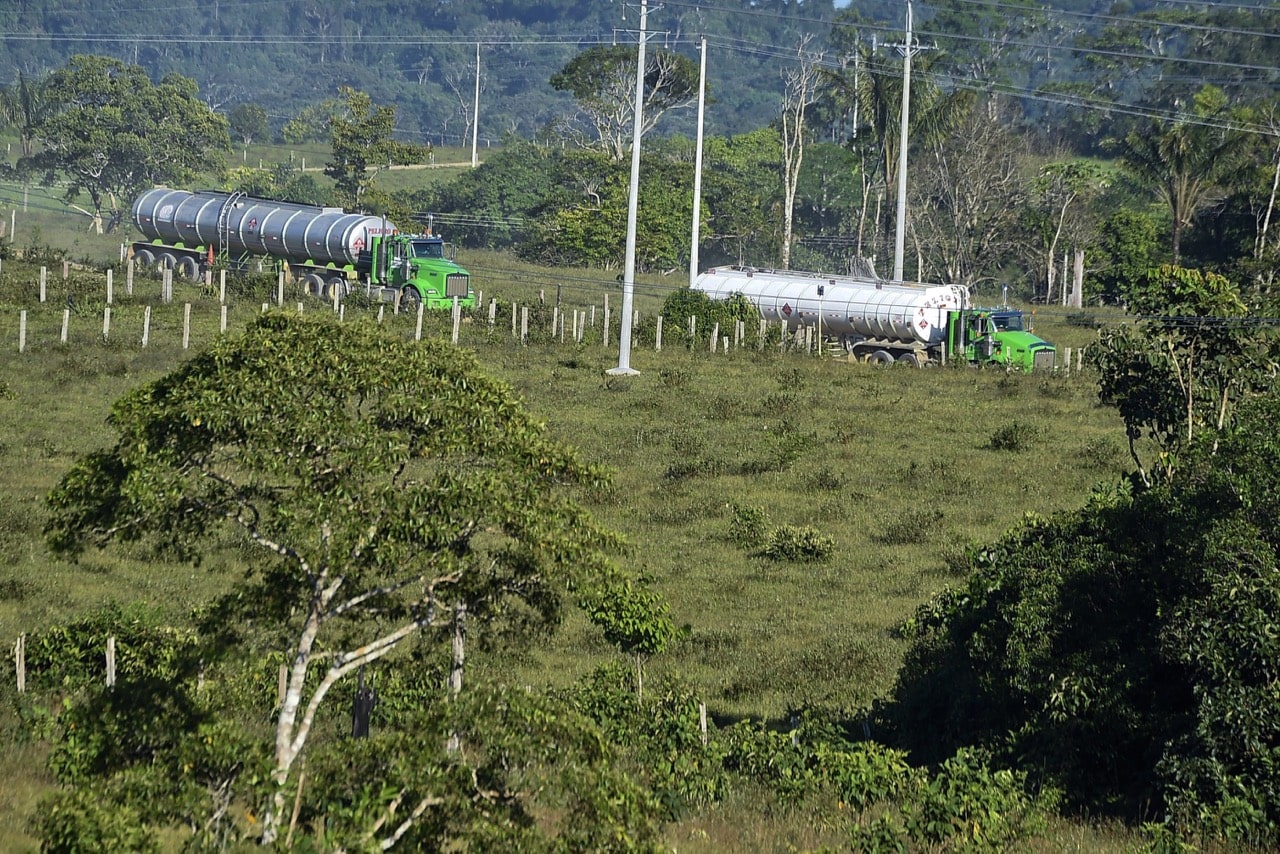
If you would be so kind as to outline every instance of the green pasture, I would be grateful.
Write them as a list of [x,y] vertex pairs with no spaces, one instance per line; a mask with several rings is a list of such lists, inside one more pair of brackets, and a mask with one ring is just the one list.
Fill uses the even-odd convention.
[[[663,350],[654,349],[653,322],[667,294],[687,282],[687,273],[638,277],[634,294],[640,324],[629,362],[639,375],[615,378],[621,287],[617,271],[547,269],[464,247],[460,256],[485,300],[459,326],[460,346],[474,349],[484,369],[510,383],[552,434],[613,471],[613,488],[590,509],[630,544],[619,562],[663,595],[687,634],[674,650],[647,665],[651,685],[667,675],[690,682],[720,722],[749,716],[781,721],[794,709],[813,704],[854,712],[890,688],[904,649],[893,628],[955,577],[951,560],[969,546],[994,539],[1028,513],[1046,514],[1079,505],[1095,485],[1113,483],[1128,463],[1123,429],[1114,411],[1100,407],[1089,372],[1033,376],[967,368],[883,370],[833,357],[780,351],[775,338],[759,348],[753,327],[739,350],[711,352],[703,329],[692,348],[680,340],[685,321],[666,317]],[[104,339],[105,269],[118,255],[120,235],[94,236],[55,199],[32,188],[27,212],[14,213],[17,246],[68,248],[46,256],[46,303],[39,303],[39,262],[0,264],[0,641],[10,650],[19,634],[41,630],[114,601],[178,619],[235,582],[245,568],[234,547],[211,553],[199,567],[158,563],[123,547],[70,564],[51,557],[43,544],[44,497],[77,457],[114,440],[107,419],[113,400],[171,369],[222,333],[218,292],[178,282],[171,305],[160,302],[160,279],[138,274],[129,294],[123,270],[115,268],[110,335]],[[614,654],[597,629],[573,613],[559,634],[516,655],[469,657],[473,671],[535,686],[567,684]],[[671,828],[672,847],[706,851],[822,844],[823,838],[754,803],[732,804]],[[0,798],[0,850],[31,849],[25,821],[50,782],[35,747],[0,750],[0,767],[13,783]],[[762,520],[765,533],[784,525],[812,528],[836,543],[832,558],[815,564],[771,561],[733,537],[742,518]],[[1086,346],[1115,314],[1037,307],[1035,331],[1063,348]],[[275,298],[274,281],[264,279],[228,288],[226,333],[233,335]],[[1065,846],[1110,847],[1125,834],[1067,822],[1052,832]],[[408,338],[417,334],[417,318],[356,296],[344,308],[347,315],[383,313],[383,322]],[[561,312],[588,325],[582,344],[550,326]],[[421,335],[448,338],[453,330],[446,314],[425,315]],[[530,336],[524,344],[512,336],[512,305],[529,309]],[[282,310],[331,311],[330,305],[289,292]],[[181,349],[186,305],[190,306],[190,349]],[[601,336],[607,297],[612,323],[608,346]],[[18,353],[19,315],[26,310],[25,349]],[[150,307],[149,344],[139,340]],[[493,326],[488,323],[489,301],[498,300]],[[74,261],[63,279],[62,256]]]

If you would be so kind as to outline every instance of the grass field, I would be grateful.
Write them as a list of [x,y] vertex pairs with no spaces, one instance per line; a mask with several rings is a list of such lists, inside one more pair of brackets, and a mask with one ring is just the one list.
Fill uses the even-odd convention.
[[[616,331],[607,347],[598,338],[607,294],[615,313],[622,295],[614,272],[533,268],[500,253],[466,253],[461,257],[486,297],[533,306],[539,325],[525,346],[512,339],[507,308],[490,330],[482,310],[462,325],[460,345],[475,350],[483,368],[511,384],[551,433],[614,471],[613,490],[590,509],[631,544],[620,562],[664,595],[688,636],[672,651],[649,664],[650,682],[668,674],[691,682],[721,721],[745,716],[778,719],[804,703],[853,711],[890,689],[904,648],[891,629],[954,578],[950,560],[971,544],[993,540],[1028,513],[1046,514],[1080,505],[1095,484],[1113,481],[1128,465],[1123,429],[1115,412],[1099,406],[1090,374],[1034,376],[968,368],[882,370],[842,360],[756,349],[749,329],[748,346],[727,354],[637,343],[630,356],[639,376],[618,379],[604,372],[617,364]],[[176,619],[233,583],[241,569],[223,555],[199,567],[154,564],[123,548],[71,564],[51,558],[42,541],[43,498],[77,456],[113,441],[106,419],[114,399],[171,369],[219,334],[217,297],[183,285],[171,307],[158,304],[159,281],[138,277],[132,297],[116,276],[111,339],[102,340],[101,270],[118,252],[118,237],[89,235],[59,201],[31,190],[28,213],[15,213],[19,245],[56,245],[90,266],[63,284],[60,267],[49,269],[49,302],[38,303],[38,268],[5,262],[0,272],[0,641],[10,649],[16,638],[114,601],[143,604]],[[610,656],[610,647],[584,619],[573,615],[548,644],[502,658],[472,657],[469,665],[529,685],[564,685]],[[758,817],[750,805],[671,829],[671,846],[685,850],[772,849],[821,844],[787,819]],[[0,851],[30,849],[26,819],[49,782],[32,747],[0,748],[0,769],[12,783],[0,797]],[[810,526],[836,542],[833,559],[812,564],[772,562],[733,542],[733,521],[744,516],[763,518],[766,527]],[[1094,324],[1118,318],[1048,308],[1036,314],[1037,333],[1063,347],[1083,347],[1095,338]],[[1055,848],[1123,848],[1125,833],[1066,822],[1054,830]],[[546,321],[555,302],[597,323],[582,345],[549,340]],[[635,308],[649,319],[684,276],[640,276]],[[260,311],[265,295],[236,291],[228,302],[230,335]],[[181,349],[182,303],[192,303],[192,349]],[[69,344],[59,343],[67,294],[73,295]],[[17,353],[18,311],[28,311],[26,352]],[[449,336],[444,317],[427,317],[424,335]],[[386,315],[385,323],[413,336],[414,317]],[[152,307],[151,344],[139,346],[143,311]],[[355,301],[348,312],[376,311]]]

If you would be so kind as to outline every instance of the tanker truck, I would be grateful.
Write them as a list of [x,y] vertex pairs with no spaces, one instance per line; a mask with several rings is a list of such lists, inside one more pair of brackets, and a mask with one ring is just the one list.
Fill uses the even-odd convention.
[[973,308],[968,289],[962,286],[891,283],[876,279],[733,266],[709,269],[697,277],[693,288],[714,299],[725,300],[738,293],[745,297],[767,322],[785,322],[790,332],[804,326],[816,327],[825,341],[840,347],[852,357],[873,363],[924,366],[958,360],[976,364],[992,364],[1028,371],[1053,368],[1056,348],[1025,329],[1023,312],[1010,308]]
[[131,244],[130,255],[138,266],[167,268],[192,281],[204,281],[204,272],[220,261],[229,268],[243,271],[265,258],[277,263],[288,279],[301,285],[307,293],[331,299],[359,287],[392,297],[399,292],[403,304],[421,304],[431,309],[452,307],[455,296],[462,307],[475,305],[468,272],[454,262],[452,247],[433,234],[402,234],[394,224],[380,217],[344,212],[341,208],[321,207],[251,197],[245,194],[205,190],[193,192],[158,187],[142,193],[132,205],[132,221],[145,239]]

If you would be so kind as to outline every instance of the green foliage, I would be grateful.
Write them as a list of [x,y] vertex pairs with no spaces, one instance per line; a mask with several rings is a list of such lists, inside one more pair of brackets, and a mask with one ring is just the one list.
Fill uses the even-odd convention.
[[[663,301],[661,313],[667,321],[663,336],[674,342],[682,342],[691,348],[707,341],[713,330],[718,326],[722,335],[727,334],[732,335],[732,331],[738,321],[752,321],[759,317],[757,310],[742,294],[736,294],[726,300],[711,299],[705,292],[685,287],[671,291]],[[694,332],[690,337],[689,318],[694,318]]]
[[[576,55],[549,80],[554,89],[571,93],[594,127],[597,143],[614,161],[620,161],[630,146],[629,142],[633,125],[637,67],[636,50],[627,45],[593,46]],[[651,130],[664,112],[690,104],[697,96],[699,75],[696,64],[684,55],[664,49],[648,49],[645,58],[642,116],[643,130]]]
[[750,550],[762,545],[766,538],[767,514],[762,506],[733,504],[731,506],[733,516],[729,523],[728,536],[730,541],[741,548]]
[[1273,846],[1280,823],[1280,767],[1273,758],[1280,734],[1280,706],[1275,703],[1275,662],[1280,660],[1280,576],[1275,525],[1280,518],[1280,443],[1280,397],[1270,394],[1241,405],[1236,427],[1189,446],[1176,478],[1136,494],[1101,496],[1084,509],[1049,520],[1032,520],[997,544],[969,552],[970,581],[920,610],[914,623],[915,641],[883,720],[919,760],[937,759],[960,744],[989,747],[1002,762],[1036,768],[1073,801],[1134,816],[1151,803],[1161,804],[1177,834]]
[[62,854],[88,854],[105,851],[158,852],[162,850],[153,830],[144,819],[142,811],[135,807],[125,807],[106,801],[95,790],[72,790],[63,791],[48,800],[32,821],[32,830],[41,840],[42,850]]
[[267,109],[257,104],[244,103],[238,105],[232,109],[228,116],[230,130],[244,145],[248,145],[257,140],[264,141],[269,132]]
[[1228,425],[1236,401],[1270,387],[1276,361],[1274,336],[1243,320],[1248,310],[1236,286],[1218,274],[1167,266],[1150,272],[1130,293],[1130,306],[1142,316],[1139,328],[1119,327],[1101,331],[1098,345],[1087,350],[1090,363],[1099,373],[1099,398],[1117,408],[1125,423],[1131,452],[1144,481],[1148,478],[1135,444],[1144,437],[1154,440],[1161,455],[1157,471],[1167,477],[1175,470],[1177,452],[1201,433],[1220,431]]
[[96,230],[113,231],[124,219],[123,207],[139,190],[155,185],[185,183],[202,171],[216,171],[229,147],[227,121],[197,97],[196,82],[175,73],[153,85],[142,68],[104,57],[79,55],[49,76],[47,95],[52,108],[31,130],[41,149],[19,161],[18,170],[36,176],[48,186],[61,179],[66,185],[65,200],[73,203],[81,193],[88,194]]
[[395,164],[422,162],[430,151],[430,146],[406,143],[393,138],[396,111],[394,106],[374,107],[369,95],[349,87],[341,87],[342,105],[329,122],[332,157],[325,167],[325,175],[333,179],[340,199],[350,210],[385,210],[386,201],[369,195],[377,174]]
[[1091,265],[1085,281],[1085,291],[1107,303],[1121,303],[1132,289],[1138,287],[1150,269],[1159,266],[1157,242],[1159,236],[1157,224],[1149,214],[1125,208],[1107,217],[1099,226],[1099,244],[1094,251]]
[[760,550],[760,554],[772,560],[787,562],[826,562],[835,552],[835,540],[812,526],[803,526],[781,525],[769,532]]
[[665,681],[649,699],[639,699],[627,688],[629,679],[624,669],[616,665],[605,665],[564,693],[565,697],[576,708],[599,724],[609,742],[624,750],[630,762],[668,818],[679,816],[691,807],[703,806],[721,799],[727,791],[723,765],[722,747],[716,739],[703,740],[698,698],[687,687],[674,681]]
[[999,427],[990,437],[984,447],[988,450],[1017,452],[1026,450],[1033,445],[1037,437],[1037,429],[1032,425],[1014,421]]
[[[605,554],[618,540],[591,521],[562,487],[603,484],[605,473],[544,436],[543,428],[523,411],[507,387],[478,373],[473,357],[442,341],[408,343],[368,323],[339,323],[335,317],[269,313],[239,338],[226,340],[117,402],[110,422],[120,435],[113,447],[83,457],[50,495],[50,547],[74,557],[90,546],[122,541],[154,546],[169,556],[197,561],[210,543],[225,538],[256,554],[249,577],[222,601],[222,631],[229,631],[237,615],[266,623],[265,643],[290,661],[289,685],[277,722],[273,801],[262,825],[263,841],[275,839],[284,808],[284,787],[328,688],[423,632],[448,624],[455,609],[464,606],[475,632],[494,625],[491,641],[555,624],[566,588],[584,586],[607,573]],[[323,662],[324,678],[315,676],[314,657]]]

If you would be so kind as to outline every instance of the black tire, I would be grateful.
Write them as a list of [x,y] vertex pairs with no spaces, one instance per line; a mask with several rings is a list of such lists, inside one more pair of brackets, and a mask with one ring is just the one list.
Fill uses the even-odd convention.
[[175,269],[178,260],[174,254],[167,252],[163,252],[158,255],[156,261],[157,270],[170,270]]
[[401,291],[401,307],[406,310],[416,310],[417,306],[422,302],[420,294],[414,286],[405,286]]
[[136,250],[133,256],[135,269],[145,269],[154,265],[156,260],[155,255],[151,250],[146,249]]
[[189,256],[185,256],[177,259],[175,269],[175,275],[184,278],[189,281],[198,282],[202,279],[200,265],[196,259]]
[[308,273],[302,277],[301,283],[304,293],[308,295],[323,296],[324,292],[324,283],[322,278],[319,274],[313,273]]
[[338,276],[334,276],[327,281],[324,290],[324,294],[325,298],[331,301],[336,293],[340,299],[345,299],[349,294],[349,283],[345,278]]
[[892,354],[885,350],[876,350],[867,357],[867,363],[879,366],[894,364],[894,358]]
[[920,362],[918,356],[914,353],[902,353],[897,359],[897,365],[905,367],[916,368],[920,368]]

